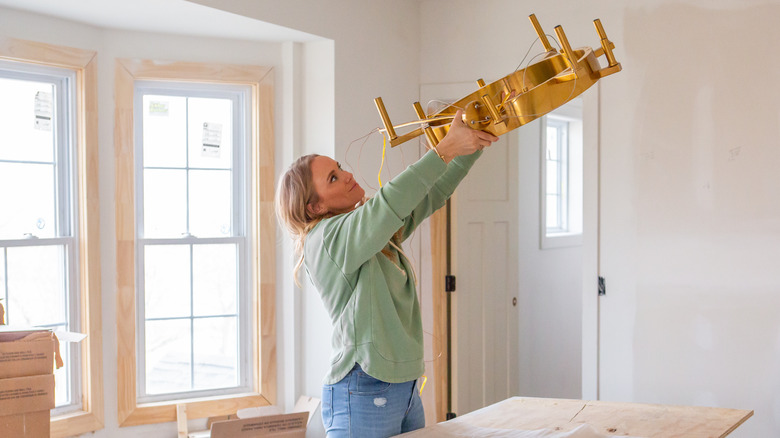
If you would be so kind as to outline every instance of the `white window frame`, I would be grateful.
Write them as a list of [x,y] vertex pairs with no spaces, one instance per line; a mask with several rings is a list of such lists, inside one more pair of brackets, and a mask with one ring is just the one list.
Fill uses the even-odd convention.
[[[55,233],[55,237],[44,237],[29,233],[16,239],[0,240],[4,252],[6,247],[28,247],[65,246],[64,267],[64,285],[67,298],[65,302],[66,327],[59,330],[76,332],[80,331],[79,317],[80,309],[78,287],[79,289],[78,231],[74,226],[78,209],[74,192],[76,184],[75,153],[76,148],[75,127],[76,104],[75,103],[76,87],[74,71],[52,66],[10,62],[0,60],[0,70],[3,78],[52,84],[55,91],[52,96],[53,102],[53,141],[56,152],[53,156],[53,165],[56,177],[54,182],[55,186]],[[61,354],[70,367],[67,385],[70,402],[52,409],[53,416],[81,410],[80,369],[79,345],[75,343],[61,345]],[[6,305],[7,323],[13,324],[13,309]],[[57,331],[61,324],[53,323],[37,326]],[[4,257],[6,265],[8,260]]]
[[[540,141],[540,247],[544,249],[577,246],[582,245],[583,218],[583,129],[582,98],[576,98],[565,105],[542,117]],[[554,127],[564,134],[558,136],[560,142],[559,161],[560,174],[557,180],[560,203],[558,207],[558,213],[561,217],[558,228],[547,228],[547,196],[549,192],[547,188],[547,126]]]
[[251,148],[251,136],[246,133],[251,131],[250,106],[252,91],[250,87],[227,84],[217,84],[147,81],[135,81],[134,120],[143,121],[143,95],[154,94],[184,97],[201,97],[230,99],[233,103],[234,123],[232,129],[234,142],[232,161],[232,172],[233,200],[232,222],[233,236],[225,238],[205,238],[189,235],[178,238],[145,238],[143,227],[144,210],[143,195],[143,127],[141,122],[135,124],[134,131],[136,141],[135,166],[139,171],[136,175],[136,221],[138,225],[137,248],[137,302],[144,303],[144,247],[148,245],[190,245],[191,250],[194,245],[203,244],[234,243],[239,247],[237,260],[239,273],[237,311],[238,315],[239,385],[231,388],[151,395],[146,394],[145,358],[145,317],[144,306],[138,306],[136,323],[138,340],[137,345],[137,400],[142,403],[226,395],[249,392],[253,386],[252,375],[251,317],[249,292],[251,273],[249,242],[252,238],[247,227],[249,221],[250,189],[248,176],[250,172],[247,156]]

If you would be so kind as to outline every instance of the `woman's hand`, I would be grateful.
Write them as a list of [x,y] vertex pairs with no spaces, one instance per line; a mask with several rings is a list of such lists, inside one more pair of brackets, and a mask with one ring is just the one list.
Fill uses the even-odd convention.
[[499,138],[487,132],[469,128],[462,120],[462,110],[457,110],[448,133],[437,146],[438,152],[444,157],[444,161],[448,163],[455,157],[463,155],[469,155],[490,145]]

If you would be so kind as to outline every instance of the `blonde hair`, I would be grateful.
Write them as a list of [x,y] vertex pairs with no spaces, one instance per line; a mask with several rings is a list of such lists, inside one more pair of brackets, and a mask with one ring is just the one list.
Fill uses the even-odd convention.
[[[310,154],[301,157],[291,164],[290,168],[283,174],[278,183],[275,200],[275,210],[279,220],[293,239],[295,252],[298,258],[294,270],[294,279],[297,285],[301,286],[298,276],[300,268],[303,264],[305,237],[322,220],[334,216],[331,212],[318,215],[307,207],[319,201],[319,197],[314,186],[311,168],[311,162],[320,155]],[[389,242],[400,245],[403,228],[400,228],[393,236]],[[381,250],[388,258],[392,258],[390,252],[386,249]]]
[[298,257],[294,270],[295,283],[299,286],[298,273],[303,263],[303,248],[306,235],[320,221],[326,217],[326,215],[317,216],[307,208],[309,204],[318,202],[319,198],[312,180],[311,163],[318,155],[313,154],[303,156],[295,161],[279,180],[275,201],[275,208],[278,219],[284,226],[293,239],[295,252]]

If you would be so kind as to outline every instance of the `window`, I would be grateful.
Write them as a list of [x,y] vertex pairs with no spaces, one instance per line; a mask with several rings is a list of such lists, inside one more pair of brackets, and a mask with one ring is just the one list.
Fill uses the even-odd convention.
[[61,343],[60,351],[65,365],[55,371],[55,408],[52,412],[51,435],[55,437],[84,433],[102,428],[102,382],[101,353],[97,194],[97,161],[96,126],[88,115],[95,114],[95,52],[15,40],[4,40],[0,46],[0,126],[4,139],[0,144],[0,221],[0,296],[6,308],[8,325],[42,327],[54,330],[86,333],[89,337],[81,343]]
[[[62,331],[78,331],[78,257],[77,232],[72,225],[75,209],[73,192],[74,174],[72,155],[74,148],[72,114],[75,76],[72,71],[51,67],[0,63],[0,94],[4,97],[0,105],[0,129],[8,138],[0,144],[0,205],[4,206],[0,214],[0,268],[9,325],[42,327]],[[56,371],[56,407],[60,412],[81,407],[78,380],[79,360],[77,343],[61,351],[65,365]]]
[[248,206],[246,171],[247,129],[245,103],[251,99],[250,87],[235,88],[224,85],[204,85],[174,88],[167,83],[136,82],[136,154],[139,158],[136,193],[137,253],[139,258],[136,299],[145,306],[138,306],[138,399],[150,401],[194,396],[248,391],[251,385],[247,352],[251,350],[247,296],[249,270],[246,229]]
[[151,61],[118,60],[117,67],[117,125],[116,129],[117,201],[119,388],[119,421],[121,426],[176,420],[175,404],[187,403],[189,418],[231,413],[238,407],[263,405],[275,402],[275,342],[274,319],[274,265],[272,91],[270,68],[171,63],[160,66]]
[[541,167],[541,246],[545,248],[577,245],[581,244],[582,232],[582,156],[583,152],[582,125],[582,106],[581,99],[577,98],[542,118]]

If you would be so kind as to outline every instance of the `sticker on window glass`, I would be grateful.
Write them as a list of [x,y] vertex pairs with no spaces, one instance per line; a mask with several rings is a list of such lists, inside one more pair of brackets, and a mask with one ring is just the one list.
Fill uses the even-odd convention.
[[53,112],[52,97],[52,93],[40,91],[35,94],[35,104],[34,109],[35,117],[34,128],[38,130],[48,131],[52,131],[52,118]]
[[149,116],[162,116],[167,117],[169,114],[169,101],[150,101],[149,106]]
[[222,137],[222,123],[204,122],[203,126],[202,143],[202,156],[209,157],[220,157],[220,149]]

